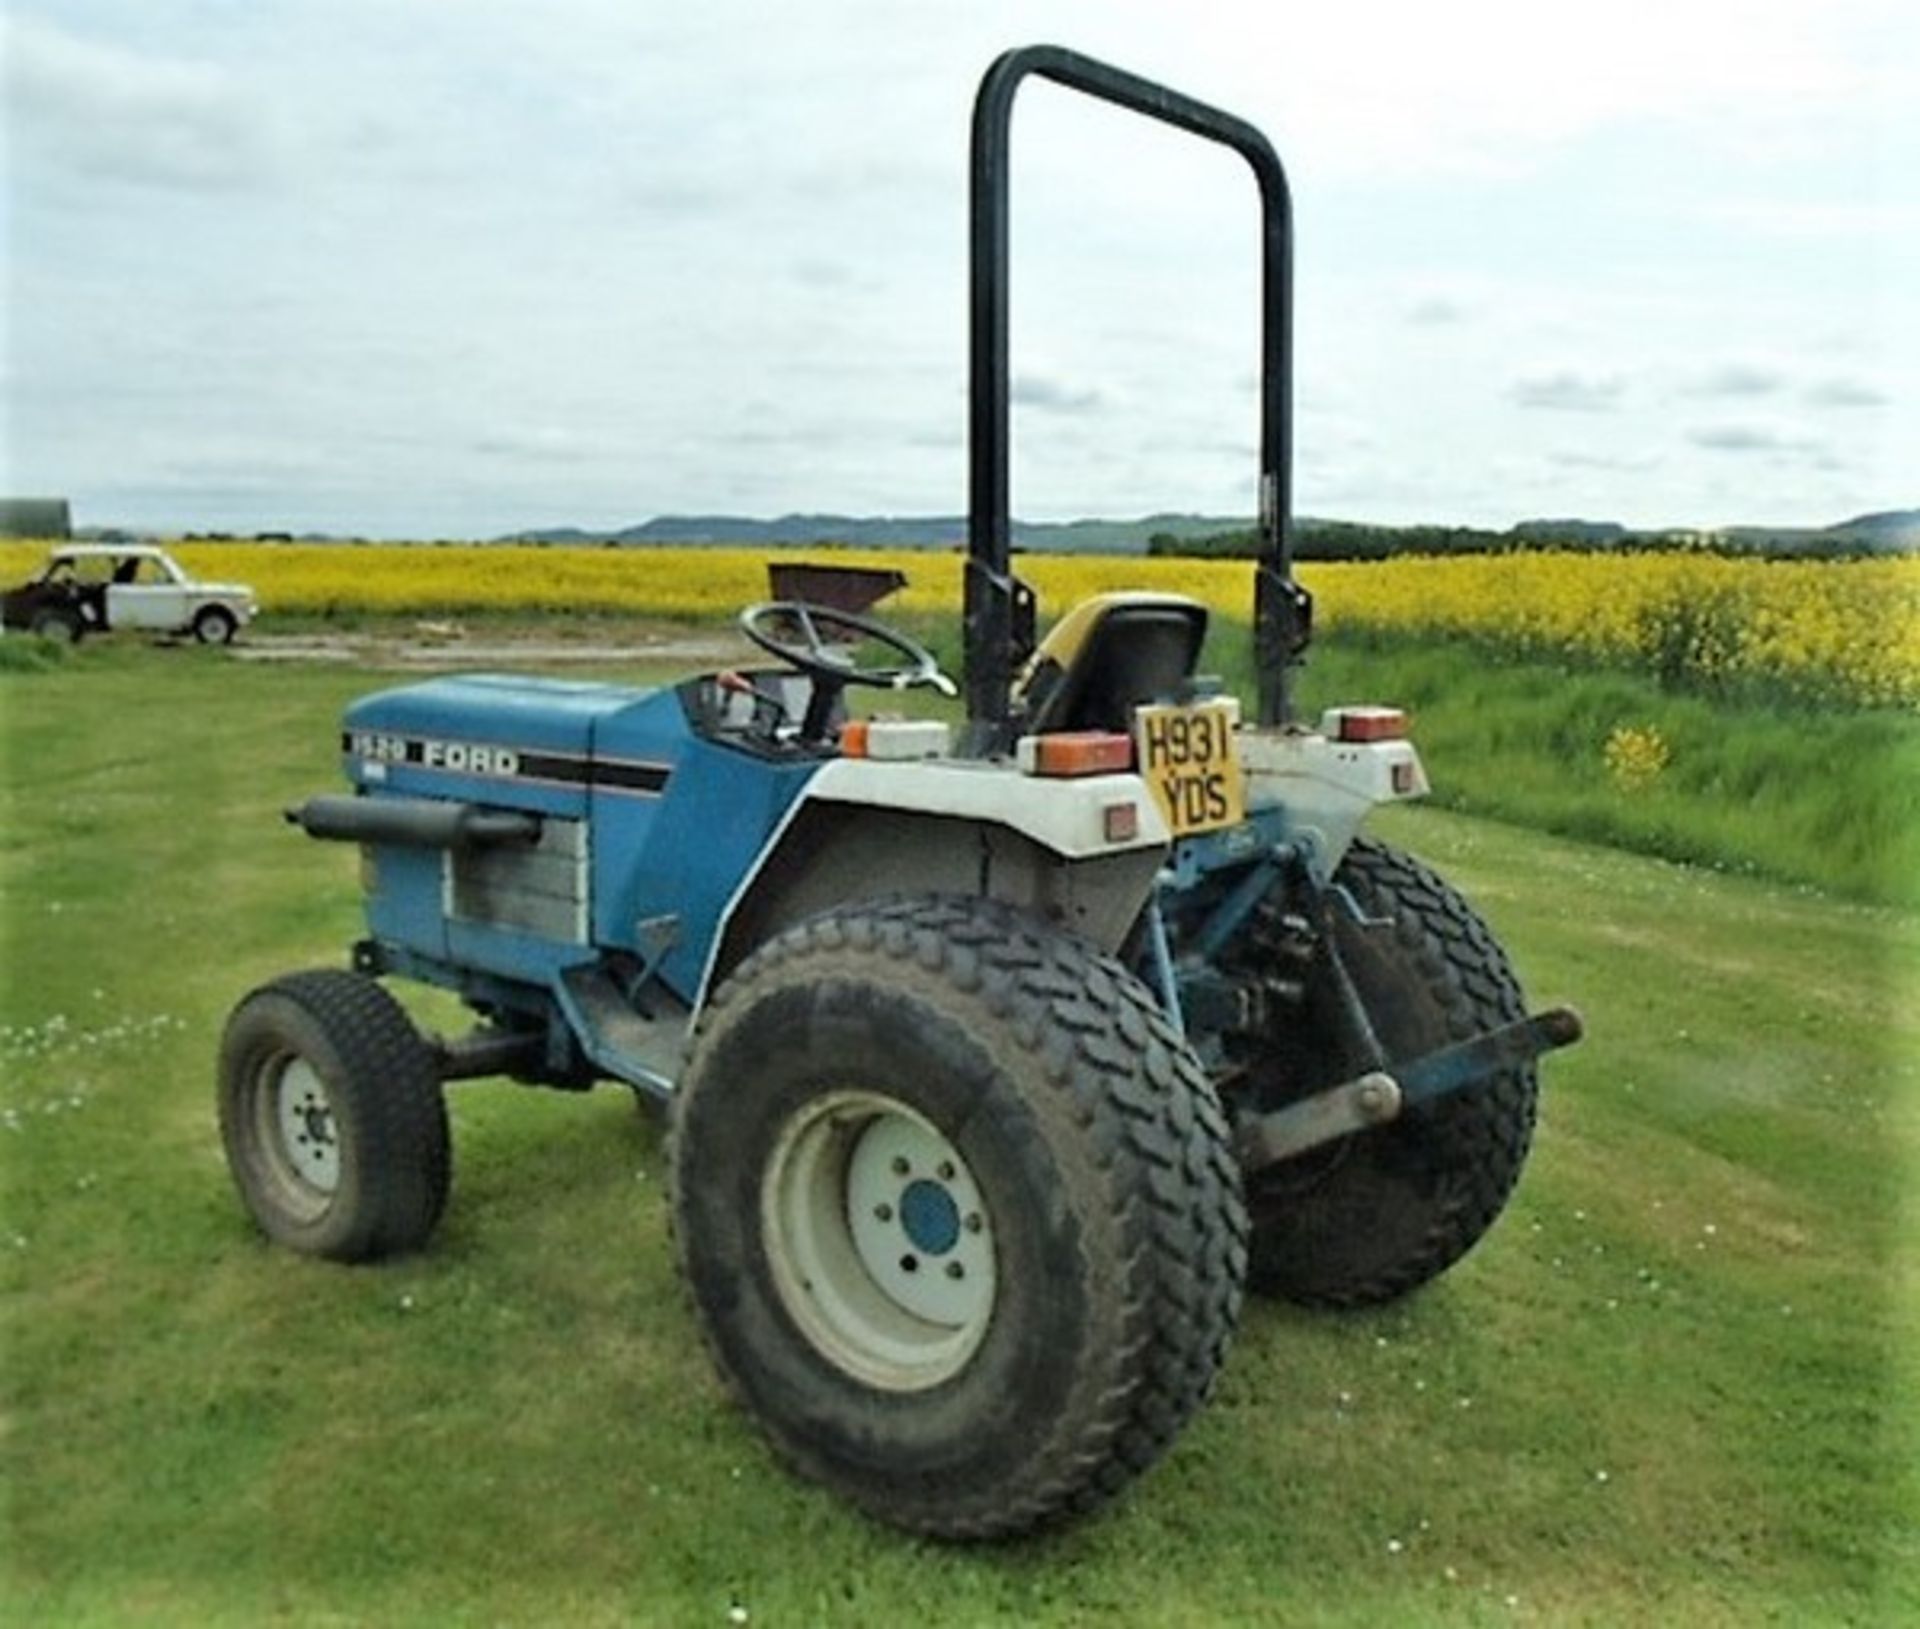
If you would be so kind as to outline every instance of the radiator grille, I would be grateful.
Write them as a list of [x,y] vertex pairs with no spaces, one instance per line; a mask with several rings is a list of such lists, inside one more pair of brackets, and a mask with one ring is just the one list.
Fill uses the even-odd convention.
[[533,935],[548,940],[583,944],[589,941],[588,898],[588,848],[585,821],[545,817],[540,838],[534,845],[484,848],[447,854],[447,909],[449,918]]

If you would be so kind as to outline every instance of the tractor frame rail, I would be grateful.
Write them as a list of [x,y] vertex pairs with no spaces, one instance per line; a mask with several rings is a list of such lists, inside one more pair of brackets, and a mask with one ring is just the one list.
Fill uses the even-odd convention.
[[1576,1043],[1585,1029],[1576,1011],[1563,1007],[1542,1012],[1383,1070],[1373,1070],[1280,1109],[1240,1121],[1235,1134],[1236,1150],[1244,1170],[1251,1173],[1349,1135],[1392,1122],[1409,1110],[1471,1087],[1490,1076],[1528,1064],[1543,1054]]

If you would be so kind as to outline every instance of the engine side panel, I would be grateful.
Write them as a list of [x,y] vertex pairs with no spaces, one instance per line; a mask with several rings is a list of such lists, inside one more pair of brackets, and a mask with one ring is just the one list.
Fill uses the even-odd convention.
[[[769,761],[683,733],[670,783],[661,795],[649,800],[596,784],[591,803],[595,845],[594,936],[601,945],[647,954],[651,947],[647,923],[673,918],[671,947],[659,965],[660,978],[682,999],[691,1002],[696,996],[722,914],[744,875],[749,874],[790,805],[820,768],[820,760]],[[609,730],[623,754],[636,749],[636,741]]]
[[[367,922],[375,940],[434,962],[526,983],[545,983],[565,967],[592,958],[591,885],[595,846],[587,817],[600,768],[594,761],[594,731],[605,719],[657,710],[679,712],[670,693],[515,675],[471,675],[436,679],[367,696],[348,709],[341,738],[347,777],[363,796],[437,799],[537,814],[543,822],[539,841],[529,848],[425,849],[383,844],[368,845]],[[662,790],[672,774],[669,761],[641,769],[630,764],[613,771],[622,781]]]

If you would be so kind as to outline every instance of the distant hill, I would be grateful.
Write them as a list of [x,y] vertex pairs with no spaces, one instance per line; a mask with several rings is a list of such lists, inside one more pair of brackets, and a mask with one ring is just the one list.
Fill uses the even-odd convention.
[[[1385,526],[1300,516],[1295,521],[1296,548],[1302,560],[1376,558],[1408,553],[1494,552],[1540,547],[1588,550],[1687,548],[1734,554],[1821,558],[1920,552],[1920,508],[1865,514],[1827,527],[1736,526],[1716,529],[1630,529],[1615,522],[1569,518],[1524,520],[1503,532],[1460,526]],[[703,546],[952,549],[964,546],[966,523],[964,516],[856,516],[828,513],[794,513],[770,519],[727,514],[665,515],[609,531],[560,526],[521,531],[499,541],[606,547]],[[1245,517],[1163,513],[1130,520],[1099,519],[1011,523],[1014,548],[1030,552],[1247,556],[1258,548],[1253,521]]]
[[1920,551],[1920,508],[1866,514],[1826,529],[1829,534],[1863,541],[1891,551]]
[[[835,514],[791,514],[772,519],[714,514],[660,516],[635,525],[601,532],[565,526],[520,531],[503,541],[608,546],[815,546],[830,544],[874,548],[941,549],[963,546],[966,535],[965,516],[859,517]],[[1159,513],[1136,520],[1091,519],[1057,523],[1013,521],[1012,536],[1015,547],[1040,552],[1143,554],[1155,534],[1200,538],[1249,523],[1230,517]]]
[[1920,510],[1902,510],[1868,514],[1824,528],[1732,526],[1712,536],[1734,550],[1778,556],[1814,556],[1920,553]]

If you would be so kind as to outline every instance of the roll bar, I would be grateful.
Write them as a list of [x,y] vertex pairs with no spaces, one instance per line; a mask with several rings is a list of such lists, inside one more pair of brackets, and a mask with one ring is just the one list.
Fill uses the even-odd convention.
[[977,92],[973,117],[970,199],[970,443],[969,546],[965,586],[968,715],[976,737],[995,735],[1008,722],[1020,588],[1011,571],[1008,332],[1010,119],[1016,91],[1032,74],[1234,149],[1255,174],[1263,209],[1262,252],[1259,485],[1260,546],[1254,608],[1260,723],[1284,723],[1290,715],[1290,669],[1302,659],[1310,634],[1311,600],[1291,576],[1291,203],[1285,172],[1269,140],[1251,124],[1169,88],[1057,46],[1037,45],[1006,52],[989,67]]

